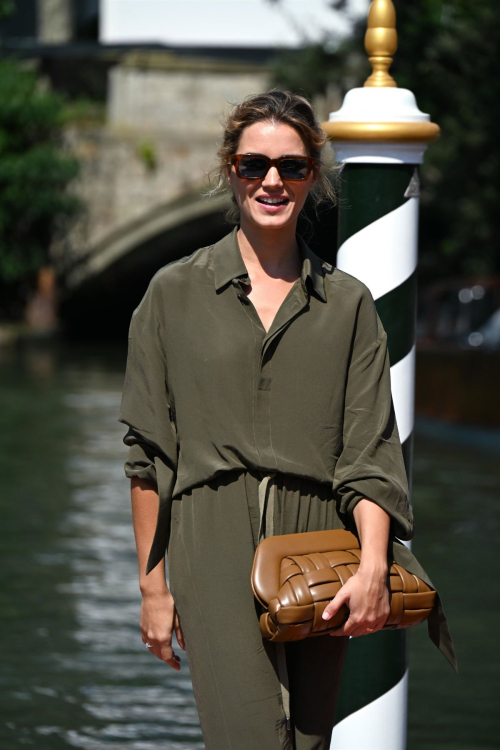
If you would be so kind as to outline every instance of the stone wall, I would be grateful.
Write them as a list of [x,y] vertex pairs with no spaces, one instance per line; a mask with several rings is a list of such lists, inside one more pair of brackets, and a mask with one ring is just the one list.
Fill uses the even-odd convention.
[[179,134],[185,139],[187,128],[191,134],[218,136],[221,128],[221,117],[229,105],[237,102],[250,94],[266,90],[269,84],[268,72],[263,67],[208,61],[193,61],[176,58],[168,53],[135,53],[127,57],[123,63],[110,71],[110,93],[108,101],[108,120],[110,127],[117,129],[137,129]]
[[198,194],[202,201],[202,192],[208,186],[207,173],[214,166],[217,144],[221,134],[221,118],[228,103],[238,101],[248,94],[268,89],[268,73],[259,66],[233,65],[227,63],[173,62],[170,54],[141,52],[110,69],[107,117],[104,125],[91,127],[73,125],[65,131],[65,147],[78,158],[81,164],[81,175],[71,188],[86,203],[86,210],[63,242],[54,245],[53,258],[66,266],[90,253],[109,236],[142,219],[186,195]]

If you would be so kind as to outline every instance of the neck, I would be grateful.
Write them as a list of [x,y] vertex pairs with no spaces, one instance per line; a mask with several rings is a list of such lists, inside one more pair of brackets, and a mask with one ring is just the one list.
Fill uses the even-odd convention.
[[262,227],[255,225],[250,225],[242,219],[237,235],[240,251],[250,276],[252,277],[252,270],[258,275],[263,271],[270,276],[287,280],[295,280],[300,275],[301,265],[300,251],[296,239],[296,223],[288,227],[281,227],[277,229]]

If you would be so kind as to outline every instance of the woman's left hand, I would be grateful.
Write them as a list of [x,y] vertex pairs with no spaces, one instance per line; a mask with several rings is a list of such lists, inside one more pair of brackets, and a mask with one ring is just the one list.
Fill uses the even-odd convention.
[[344,584],[338,593],[326,607],[323,615],[324,619],[330,619],[340,608],[344,604],[349,608],[349,615],[348,620],[329,634],[333,636],[351,636],[355,637],[369,634],[382,628],[386,621],[390,611],[389,594],[386,571],[363,570],[359,568],[357,572]]

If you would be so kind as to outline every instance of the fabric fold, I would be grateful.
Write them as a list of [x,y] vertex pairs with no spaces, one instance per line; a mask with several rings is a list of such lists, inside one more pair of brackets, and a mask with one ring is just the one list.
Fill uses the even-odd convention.
[[174,416],[173,401],[169,393],[166,358],[162,345],[165,340],[161,310],[161,290],[158,283],[158,275],[154,275],[141,302],[132,315],[129,329],[127,362],[118,421],[130,427],[122,441],[130,448],[124,467],[126,476],[144,479],[155,485],[159,496],[159,505],[157,525],[147,565],[147,574],[159,563],[166,553],[170,529],[170,507],[177,469],[178,447]]
[[405,541],[413,538],[413,520],[408,483],[391,391],[390,366],[387,337],[371,296],[366,295],[360,299],[345,393],[343,416],[343,447],[335,468],[332,486],[336,497],[339,515],[350,529],[354,528],[353,512],[357,503],[365,497],[375,502],[389,514],[394,535]]
[[411,573],[418,576],[434,590],[437,594],[434,606],[427,620],[428,634],[431,640],[442,653],[458,674],[458,664],[450,631],[439,593],[426,572],[417,559],[409,548],[397,539],[390,539],[389,548],[392,552],[392,558],[396,563],[404,568]]

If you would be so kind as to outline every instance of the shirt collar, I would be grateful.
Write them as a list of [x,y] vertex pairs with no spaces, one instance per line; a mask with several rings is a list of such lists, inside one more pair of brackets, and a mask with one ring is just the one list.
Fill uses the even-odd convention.
[[[230,281],[241,276],[248,276],[248,272],[241,254],[237,237],[238,225],[233,230],[214,245],[214,280],[216,291]],[[300,235],[296,235],[302,261],[301,279],[303,287],[305,287],[307,277],[309,277],[315,291],[326,302],[324,268],[331,268],[330,264],[323,261],[311,250]]]

